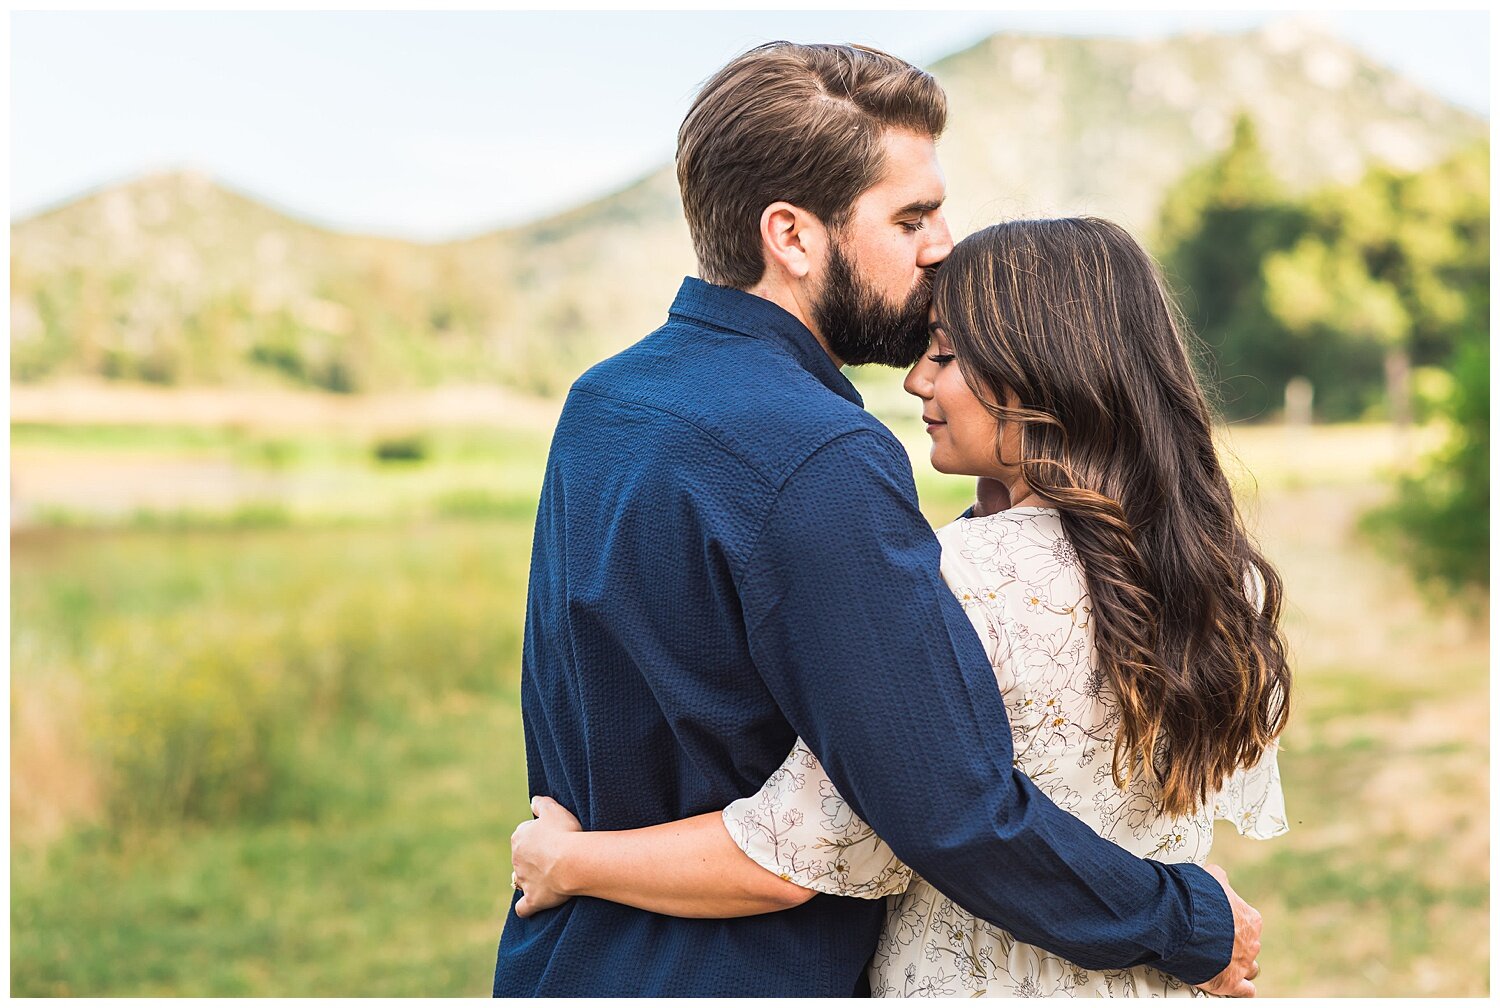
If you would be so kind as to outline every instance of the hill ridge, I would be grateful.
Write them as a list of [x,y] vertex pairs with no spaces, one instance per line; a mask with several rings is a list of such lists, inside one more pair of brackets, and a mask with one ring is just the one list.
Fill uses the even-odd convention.
[[[29,382],[72,373],[180,384],[285,385],[345,390],[420,387],[458,379],[496,382],[555,396],[584,367],[658,326],[681,276],[696,271],[670,162],[605,195],[527,223],[434,242],[342,232],[190,168],[168,169],[97,190],[12,224],[12,379]],[[950,97],[949,128],[938,148],[949,180],[948,217],[957,237],[1000,217],[1089,213],[1111,217],[1150,240],[1166,189],[1227,143],[1234,117],[1243,111],[1256,121],[1272,167],[1296,190],[1355,177],[1375,162],[1418,169],[1487,134],[1486,120],[1427,92],[1338,37],[1292,23],[1274,22],[1245,32],[1184,34],[1152,39],[1000,32],[931,64]]]

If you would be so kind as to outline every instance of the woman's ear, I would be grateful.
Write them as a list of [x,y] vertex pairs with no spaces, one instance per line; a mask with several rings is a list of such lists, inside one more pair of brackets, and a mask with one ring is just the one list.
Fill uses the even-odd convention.
[[766,206],[760,221],[760,234],[763,252],[770,268],[781,270],[789,279],[804,280],[822,258],[825,248],[825,229],[814,215],[787,202],[780,201]]

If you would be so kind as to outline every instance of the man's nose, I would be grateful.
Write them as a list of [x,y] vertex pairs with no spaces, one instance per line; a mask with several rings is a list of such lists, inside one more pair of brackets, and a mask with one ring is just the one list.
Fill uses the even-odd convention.
[[930,237],[929,244],[923,249],[918,258],[918,265],[922,267],[934,266],[943,261],[953,248],[951,233],[944,216],[939,213],[934,215],[927,230]]

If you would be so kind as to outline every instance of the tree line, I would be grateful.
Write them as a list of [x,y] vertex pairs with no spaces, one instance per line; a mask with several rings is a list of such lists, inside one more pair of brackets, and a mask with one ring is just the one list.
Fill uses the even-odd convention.
[[1156,247],[1201,345],[1200,369],[1218,409],[1226,420],[1388,420],[1399,425],[1432,418],[1447,425],[1446,444],[1399,479],[1396,501],[1372,515],[1366,527],[1395,545],[1423,580],[1455,586],[1487,583],[1489,479],[1489,145],[1472,146],[1421,172],[1375,167],[1353,184],[1332,186],[1306,196],[1291,196],[1272,173],[1251,121],[1242,116],[1226,151],[1183,178],[1165,200]]

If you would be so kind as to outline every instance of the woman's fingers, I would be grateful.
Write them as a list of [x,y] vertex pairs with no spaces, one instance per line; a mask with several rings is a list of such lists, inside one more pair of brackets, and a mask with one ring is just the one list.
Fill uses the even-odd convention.
[[582,830],[581,825],[573,814],[553,799],[546,796],[534,796],[531,800],[531,810],[538,820],[545,820],[559,828],[575,830]]

